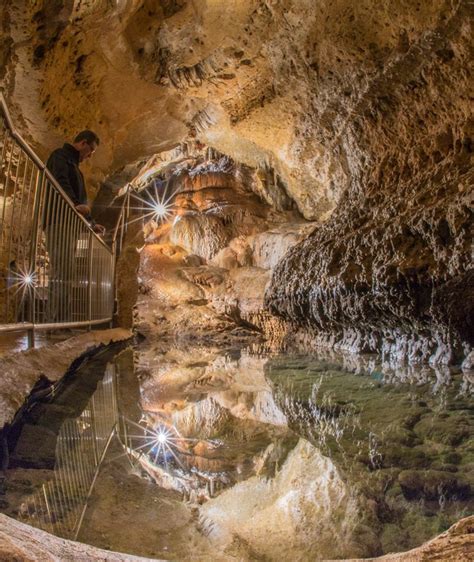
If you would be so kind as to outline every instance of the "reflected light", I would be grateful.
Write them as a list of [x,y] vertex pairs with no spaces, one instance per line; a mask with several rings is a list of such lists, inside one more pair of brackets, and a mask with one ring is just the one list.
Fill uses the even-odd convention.
[[167,442],[168,440],[168,438],[166,434],[164,433],[159,433],[157,439],[159,443],[163,444]]
[[156,215],[160,217],[165,216],[168,212],[168,207],[161,203],[156,203],[153,209]]
[[176,428],[172,426],[159,425],[157,428],[145,427],[130,420],[125,420],[130,424],[144,432],[139,435],[129,434],[129,437],[142,440],[142,445],[131,447],[135,453],[142,451],[154,465],[161,462],[168,466],[168,460],[174,459],[181,468],[185,468],[179,459],[177,455],[185,452],[183,446],[185,442],[195,442],[198,440],[182,437]]

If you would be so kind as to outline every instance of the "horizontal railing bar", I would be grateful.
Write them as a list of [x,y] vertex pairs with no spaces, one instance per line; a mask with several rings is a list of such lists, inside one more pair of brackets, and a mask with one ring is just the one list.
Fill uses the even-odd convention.
[[0,324],[0,333],[12,331],[22,331],[29,330],[34,328],[34,324],[33,324],[29,322],[23,322],[25,323],[5,324]]
[[76,209],[74,204],[70,198],[60,186],[57,181],[48,169],[45,166],[43,169],[46,176],[56,190],[58,190],[61,195],[68,203],[71,207],[73,211],[87,227],[88,229],[92,231],[93,236],[112,254],[112,250],[98,234],[94,232],[92,228],[86,219]]
[[107,323],[112,321],[113,317],[109,317],[100,319],[87,321],[54,323],[37,324],[29,323],[30,322],[11,324],[0,324],[0,333],[3,333],[17,331],[26,331],[34,329],[36,331],[50,330],[77,327],[85,327]]
[[74,204],[70,198],[65,192],[43,162],[29,146],[23,138],[17,131],[13,124],[4,96],[0,92],[0,105],[5,117],[12,136],[17,140],[21,147],[35,163],[46,175],[48,179],[52,184],[60,193],[63,198],[67,201],[77,215],[93,233],[96,239],[100,242],[111,252],[111,250],[107,244],[93,230],[87,221],[76,209]]

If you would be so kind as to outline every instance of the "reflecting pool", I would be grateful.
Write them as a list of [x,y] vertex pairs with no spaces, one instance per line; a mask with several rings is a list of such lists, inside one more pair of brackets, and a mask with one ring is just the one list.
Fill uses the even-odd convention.
[[113,550],[169,560],[310,560],[374,556],[417,546],[473,511],[474,468],[472,378],[462,371],[378,364],[374,357],[360,358],[332,354],[272,353],[259,349],[173,348],[157,345],[106,352],[79,369],[62,387],[37,398],[7,438],[9,453],[0,506],[4,512],[57,534]]

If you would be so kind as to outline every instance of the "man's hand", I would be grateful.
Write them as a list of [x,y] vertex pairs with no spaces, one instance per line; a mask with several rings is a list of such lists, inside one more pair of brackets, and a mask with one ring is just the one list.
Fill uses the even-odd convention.
[[86,216],[90,214],[91,212],[91,210],[89,206],[84,204],[79,204],[81,205],[76,205],[76,209],[81,215]]
[[104,226],[99,224],[95,224],[93,228],[93,231],[101,236],[105,234],[106,230]]

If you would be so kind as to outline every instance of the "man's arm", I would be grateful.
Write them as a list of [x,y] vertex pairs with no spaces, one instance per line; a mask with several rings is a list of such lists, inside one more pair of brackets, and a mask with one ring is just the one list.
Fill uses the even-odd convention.
[[69,168],[66,157],[58,151],[54,151],[48,159],[46,166],[52,174],[66,194],[67,194],[76,206],[81,204],[70,182],[69,175]]
[[101,225],[96,224],[91,215],[91,210],[88,204],[84,203],[79,200],[78,195],[74,190],[70,182],[69,175],[69,166],[66,157],[58,151],[54,151],[50,156],[47,162],[46,166],[52,174],[64,191],[71,199],[77,211],[88,221],[95,232],[101,235],[105,234],[105,228]]

